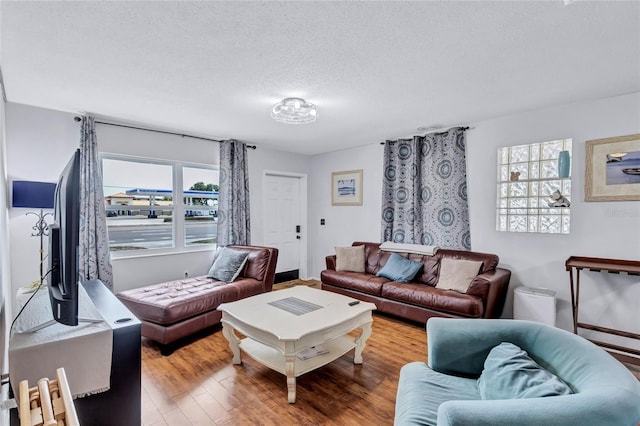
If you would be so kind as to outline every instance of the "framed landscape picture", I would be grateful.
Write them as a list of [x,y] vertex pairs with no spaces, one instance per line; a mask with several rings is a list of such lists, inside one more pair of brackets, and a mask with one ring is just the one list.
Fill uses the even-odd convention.
[[640,134],[586,141],[585,179],[585,201],[640,201]]
[[356,170],[337,172],[332,173],[332,205],[337,206],[361,206],[363,202],[362,188],[363,184],[363,171],[361,168],[360,170]]

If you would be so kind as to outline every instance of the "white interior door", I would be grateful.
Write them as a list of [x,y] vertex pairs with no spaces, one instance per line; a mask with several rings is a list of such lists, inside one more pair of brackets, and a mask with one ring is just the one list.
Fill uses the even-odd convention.
[[306,220],[302,218],[303,208],[303,192],[307,189],[302,185],[303,177],[266,173],[265,178],[265,211],[264,217],[265,241],[266,245],[278,248],[279,252],[276,273],[298,270],[302,279],[304,270],[301,266],[301,253],[306,253],[303,237],[306,233]]

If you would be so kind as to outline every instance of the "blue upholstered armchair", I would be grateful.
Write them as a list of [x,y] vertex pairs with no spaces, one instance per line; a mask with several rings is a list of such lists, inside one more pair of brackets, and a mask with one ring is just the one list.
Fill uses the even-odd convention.
[[[640,382],[627,368],[602,349],[585,339],[564,330],[528,321],[431,318],[427,324],[428,346],[428,363],[416,362],[405,365],[401,370],[396,402],[395,425],[520,425],[566,426],[571,425],[622,425],[637,426],[640,422]],[[520,398],[484,399],[481,375],[485,376],[485,387],[502,387],[499,392],[509,392],[508,386],[521,387],[524,382],[517,379],[509,381],[488,378],[485,361],[492,350],[503,342],[509,342],[524,350],[545,374],[551,373],[569,386],[572,393],[556,396]],[[510,374],[517,370],[507,366],[496,371]]]

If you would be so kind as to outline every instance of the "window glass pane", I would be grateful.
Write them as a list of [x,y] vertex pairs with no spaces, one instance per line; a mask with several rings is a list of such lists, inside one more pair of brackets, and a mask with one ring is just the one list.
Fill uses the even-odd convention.
[[509,149],[507,148],[500,148],[498,152],[499,164],[506,164],[508,163]]
[[499,186],[499,190],[498,193],[500,198],[506,198],[508,193],[508,184],[504,183]]
[[540,157],[540,146],[537,144],[532,144],[531,147],[531,161],[539,161]]
[[529,161],[529,151],[528,146],[517,146],[511,148],[511,161],[512,163]]
[[506,216],[502,215],[498,217],[498,230],[501,231],[507,231],[507,220]]
[[514,183],[510,184],[510,196],[515,197],[522,197],[527,195],[527,183],[525,182],[516,182],[518,183]]
[[515,180],[525,180],[529,179],[528,168],[528,164],[530,163],[517,163],[512,165],[511,170],[516,173],[518,173],[517,179]]
[[540,228],[540,232],[547,233],[560,233],[560,215],[542,215],[541,218]]
[[205,244],[216,244],[217,231],[219,175],[218,170],[205,168],[187,167],[183,167],[183,189],[185,216],[185,245],[190,246]]
[[505,182],[509,180],[509,171],[508,166],[503,166],[499,168],[499,180],[503,182]]
[[107,223],[110,251],[139,250],[154,248],[174,247],[172,218],[173,214],[172,187],[173,177],[171,165],[137,161],[102,158],[103,186],[107,216]]
[[554,160],[542,161],[541,164],[541,173],[542,173],[541,177],[544,178],[551,178],[558,177],[557,160],[558,159],[552,159]]
[[[548,181],[542,182],[542,190],[540,195],[547,197],[548,197],[555,191],[561,188],[561,184],[560,181],[554,180],[550,181]],[[551,201],[551,199],[548,200]]]
[[526,220],[526,216],[520,215],[516,216],[511,216],[509,219],[509,231],[516,232],[524,232],[527,230],[526,225],[527,221]]
[[537,179],[541,176],[539,176],[539,171],[540,165],[539,167],[539,162],[533,162],[531,163],[530,164],[530,168],[529,179]]

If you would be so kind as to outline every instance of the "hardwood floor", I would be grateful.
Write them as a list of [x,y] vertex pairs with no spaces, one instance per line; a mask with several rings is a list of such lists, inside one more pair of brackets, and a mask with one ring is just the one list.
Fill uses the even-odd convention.
[[[414,361],[426,361],[426,335],[424,326],[374,313],[373,332],[363,353],[364,364],[353,365],[353,350],[332,363],[299,377],[297,381],[297,403],[288,405],[285,376],[266,367],[243,354],[243,365],[231,365],[232,354],[219,326],[205,334],[196,335],[186,344],[167,357],[162,356],[158,345],[144,337],[142,341],[142,422],[144,426],[235,425],[392,425],[399,370],[404,364]],[[640,367],[629,365],[630,370],[640,379]]]
[[262,365],[245,355],[242,365],[231,365],[232,354],[219,326],[209,334],[194,337],[190,343],[178,349],[170,356],[164,357],[155,343],[143,338],[142,347],[142,422],[144,426],[169,425],[183,426],[196,425],[392,425],[399,370],[404,364],[414,361],[426,361],[426,335],[424,327],[374,313],[373,332],[363,353],[364,364],[353,365],[353,350],[337,360],[319,369],[298,377],[296,404],[288,404],[285,376]]

